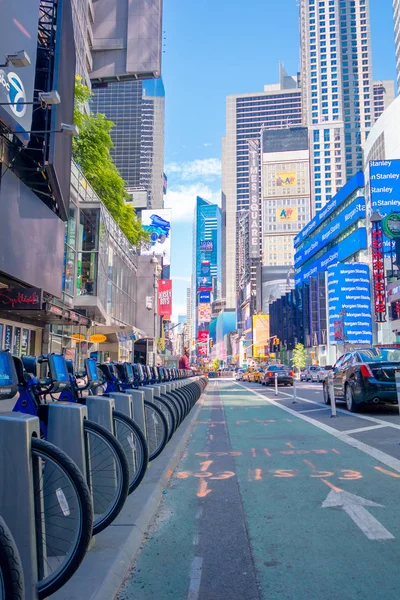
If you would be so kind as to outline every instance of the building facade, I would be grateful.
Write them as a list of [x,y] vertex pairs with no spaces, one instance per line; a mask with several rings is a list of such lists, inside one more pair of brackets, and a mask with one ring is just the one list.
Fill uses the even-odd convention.
[[223,295],[226,299],[227,308],[236,308],[239,272],[237,246],[238,248],[238,219],[241,212],[249,210],[249,140],[259,141],[262,128],[283,128],[302,124],[301,94],[296,77],[289,77],[281,66],[279,84],[266,86],[262,92],[231,95],[226,98],[226,134],[222,143],[222,207],[224,223],[224,258]]
[[374,121],[375,123],[382,114],[390,105],[394,101],[395,97],[395,85],[394,80],[373,81],[374,116]]
[[[193,237],[193,269],[194,285],[192,295],[192,308],[191,317],[195,340],[200,343],[200,332],[204,332],[202,336],[209,338],[209,326],[211,321],[213,300],[221,299],[222,285],[222,219],[221,208],[214,204],[197,196],[195,210]],[[197,356],[208,357],[208,348],[205,341],[201,343],[200,355],[198,345]]]
[[94,85],[92,107],[93,112],[105,114],[115,125],[111,132],[114,147],[111,152],[115,164],[125,182],[133,204],[138,210],[148,208],[162,208],[163,204],[164,174],[164,132],[165,110],[165,93],[162,79],[142,81],[126,81]]
[[74,33],[74,37],[76,52],[76,74],[82,77],[82,81],[86,86],[91,87],[90,74],[93,67],[93,60],[92,56],[93,38],[94,8],[92,0],[71,0]]
[[394,20],[395,47],[396,57],[397,81],[398,88],[400,89],[400,0],[393,0]]
[[372,83],[369,0],[300,0],[301,57],[301,81],[303,96],[304,124],[310,128],[311,152],[312,194],[316,210],[320,210],[363,165],[362,147],[374,121],[374,95]]

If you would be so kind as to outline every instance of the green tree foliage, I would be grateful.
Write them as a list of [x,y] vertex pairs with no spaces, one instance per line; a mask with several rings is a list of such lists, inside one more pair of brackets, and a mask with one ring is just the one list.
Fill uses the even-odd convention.
[[213,366],[214,371],[218,371],[218,370],[220,366],[220,362],[219,358],[215,358],[212,363],[212,368]]
[[294,367],[298,371],[299,371],[305,367],[307,363],[307,353],[305,348],[303,344],[299,343],[295,346],[295,347],[293,351],[293,357],[292,362]]
[[74,122],[79,127],[79,135],[73,138],[73,157],[88,181],[118,224],[125,235],[132,244],[136,245],[148,239],[148,235],[143,229],[133,207],[124,202],[129,197],[125,189],[125,184],[116,167],[110,154],[113,144],[110,133],[114,125],[112,121],[106,119],[105,115],[89,113],[85,109],[88,105],[92,94],[88,87],[83,85],[80,77],[76,75],[75,90]]

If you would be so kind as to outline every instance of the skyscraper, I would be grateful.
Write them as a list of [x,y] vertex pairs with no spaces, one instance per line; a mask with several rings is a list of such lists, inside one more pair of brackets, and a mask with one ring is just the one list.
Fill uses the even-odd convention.
[[159,208],[163,207],[164,135],[165,103],[165,93],[162,79],[142,81],[124,81],[106,84],[94,85],[94,95],[91,109],[95,112],[102,113],[115,123],[111,136],[115,147],[111,152],[114,162],[126,184],[136,208]]
[[223,295],[226,299],[226,308],[236,308],[237,302],[238,271],[237,236],[237,227],[238,216],[249,209],[249,140],[259,140],[262,129],[281,128],[299,125],[302,123],[301,92],[298,86],[298,79],[287,74],[281,65],[280,70],[280,80],[278,84],[265,86],[264,92],[231,95],[227,97],[226,110],[226,133],[222,143],[222,206],[224,222],[223,238],[224,242],[223,271]]
[[301,68],[301,81],[303,96],[304,124],[309,127],[311,142],[311,168],[315,209],[319,211],[356,171],[362,170],[363,164],[362,146],[374,121],[370,32],[369,0],[300,0]]
[[392,102],[395,98],[395,91],[394,80],[382,80],[373,82],[373,94],[374,116],[374,123]]
[[82,79],[84,84],[90,87],[90,81],[89,74],[93,67],[93,62],[91,48],[93,41],[93,32],[94,10],[93,3],[89,0],[71,0],[75,44],[76,52],[76,72]]
[[395,45],[396,47],[396,58],[397,80],[398,87],[400,90],[400,0],[393,0],[394,18]]

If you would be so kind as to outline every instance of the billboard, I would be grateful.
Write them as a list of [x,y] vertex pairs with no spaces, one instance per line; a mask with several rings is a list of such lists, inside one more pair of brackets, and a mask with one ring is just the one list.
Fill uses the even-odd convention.
[[259,173],[259,150],[257,140],[249,140],[248,144],[249,162],[249,194],[250,198],[249,207],[249,255],[250,259],[260,259],[260,196]]
[[5,56],[23,50],[29,55],[31,65],[17,69],[11,65],[0,68],[0,105],[0,118],[11,130],[16,131],[19,138],[26,144],[29,140],[29,132],[31,128],[33,104],[25,104],[33,101],[37,49],[39,12],[40,0],[18,0],[18,2],[1,2],[0,62],[4,63]]
[[202,303],[198,305],[198,322],[201,323],[210,323],[211,321],[211,317],[212,313],[211,304],[207,303]]
[[133,1],[121,0],[96,0],[93,29],[94,40],[92,49],[93,68],[90,74],[91,79],[97,81],[115,81],[119,79],[151,79],[160,77],[161,73],[162,39],[162,0],[137,0]]
[[276,185],[279,187],[292,187],[297,185],[297,176],[296,172],[288,172],[285,171],[281,172],[277,172],[276,175]]
[[342,263],[328,268],[328,299],[330,342],[334,345],[340,343],[359,345],[372,345],[372,325],[369,265],[358,263]]
[[149,233],[150,237],[150,242],[142,245],[141,255],[154,255],[162,257],[162,266],[164,267],[171,264],[171,209],[159,209],[155,210],[143,210],[141,215],[143,229]]
[[167,280],[160,279],[158,282],[158,314],[161,316],[167,317],[167,319],[170,319],[172,314],[172,280],[169,279]]
[[253,339],[253,357],[256,358],[265,357],[265,347],[269,345],[270,329],[270,320],[268,315],[255,315],[252,317]]
[[201,240],[200,243],[200,252],[213,252],[214,248],[213,241],[211,240]]
[[211,301],[211,292],[209,291],[203,291],[199,293],[199,303],[210,303]]
[[198,332],[198,342],[197,351],[198,355],[204,356],[208,356],[209,346],[209,331],[204,331],[204,330]]
[[276,208],[276,221],[281,223],[290,222],[296,222],[297,220],[297,207],[279,207],[281,208]]
[[212,277],[210,276],[202,276],[198,277],[197,287],[198,291],[207,291],[211,292],[213,288],[212,283]]
[[383,222],[384,240],[384,249],[385,253],[391,251],[393,242],[389,241],[398,235],[391,235],[395,229],[396,225],[395,221],[399,218],[400,212],[400,160],[383,160],[381,161],[370,161],[370,190],[372,211],[378,210],[384,218]]

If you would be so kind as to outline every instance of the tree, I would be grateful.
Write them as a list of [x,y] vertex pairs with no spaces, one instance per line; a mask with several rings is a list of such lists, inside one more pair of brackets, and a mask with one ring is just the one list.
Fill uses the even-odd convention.
[[114,147],[110,133],[115,124],[102,114],[94,114],[87,111],[88,104],[91,98],[92,94],[88,87],[82,84],[81,77],[76,76],[75,89],[74,123],[79,127],[79,135],[73,138],[73,157],[86,178],[130,242],[135,245],[148,240],[148,235],[143,229],[133,207],[125,203],[129,196],[125,189],[125,183],[114,163],[110,151]]
[[213,366],[214,371],[218,371],[218,370],[220,366],[220,362],[219,358],[215,358],[212,363],[212,368]]
[[293,353],[293,357],[292,362],[294,367],[298,372],[306,366],[307,362],[307,353],[305,348],[303,344],[299,343],[295,346]]

